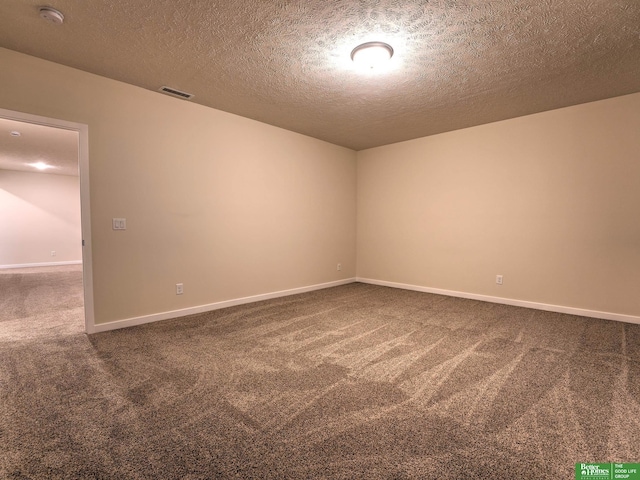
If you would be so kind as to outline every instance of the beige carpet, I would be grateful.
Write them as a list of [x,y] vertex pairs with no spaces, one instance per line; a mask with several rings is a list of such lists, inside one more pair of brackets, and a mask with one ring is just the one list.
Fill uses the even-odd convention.
[[0,324],[0,478],[181,479],[231,478],[538,479],[572,479],[575,462],[640,462],[640,326],[551,313],[360,284],[355,284],[87,337],[83,335],[79,272],[0,274],[2,317]]
[[84,313],[82,279],[82,265],[70,265],[68,266],[42,267],[15,269],[0,269],[0,340],[23,340],[27,341],[44,336],[59,337],[63,335],[80,334],[84,329]]

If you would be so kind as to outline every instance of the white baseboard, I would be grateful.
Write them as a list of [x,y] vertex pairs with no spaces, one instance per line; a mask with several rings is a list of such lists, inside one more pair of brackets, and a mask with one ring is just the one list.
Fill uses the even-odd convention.
[[229,307],[297,294],[343,285],[356,282],[356,278],[351,278],[336,281],[280,291],[229,300],[171,311],[114,321],[105,323],[97,324],[86,330],[89,334],[102,332],[154,322],[169,319],[216,310]]
[[449,296],[471,299],[494,303],[510,305],[541,310],[602,319],[618,321],[629,323],[640,324],[640,317],[631,315],[597,311],[578,308],[553,305],[535,302],[498,297],[455,291],[391,282],[373,279],[357,277],[356,280],[358,282],[377,285]]
[[373,279],[357,277],[326,283],[229,300],[177,310],[97,324],[87,329],[87,333],[91,334],[139,325],[206,312],[229,307],[297,294],[358,282],[448,296],[471,299],[495,303],[595,318],[640,324],[640,317],[636,316],[539,303],[535,302],[440,289]]
[[41,267],[60,266],[67,265],[71,265],[82,264],[82,260],[75,261],[50,262],[37,263],[21,264],[0,265],[0,269],[11,269],[22,268]]

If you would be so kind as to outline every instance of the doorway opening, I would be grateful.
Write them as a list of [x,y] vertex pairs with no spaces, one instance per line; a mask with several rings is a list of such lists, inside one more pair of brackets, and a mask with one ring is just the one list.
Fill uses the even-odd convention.
[[83,321],[85,333],[94,333],[94,321],[89,191],[88,148],[88,125],[0,109],[0,221],[3,225],[0,235],[0,281],[5,280],[0,299],[7,322],[24,318],[57,318],[62,322],[67,316],[72,322]]

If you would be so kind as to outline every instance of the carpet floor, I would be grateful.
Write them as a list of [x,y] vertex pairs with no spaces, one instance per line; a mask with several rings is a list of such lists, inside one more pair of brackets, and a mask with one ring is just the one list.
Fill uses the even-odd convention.
[[342,479],[573,479],[576,462],[640,462],[640,326],[401,290],[358,283],[90,336],[83,334],[81,271],[0,274],[0,478],[177,479],[241,478]]

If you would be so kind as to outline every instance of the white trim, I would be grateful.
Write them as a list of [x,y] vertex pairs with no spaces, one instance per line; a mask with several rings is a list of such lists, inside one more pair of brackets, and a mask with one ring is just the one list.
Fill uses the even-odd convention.
[[52,118],[34,115],[0,108],[0,118],[70,130],[77,131],[79,135],[78,153],[80,184],[81,224],[83,247],[83,277],[85,320],[85,329],[87,333],[94,329],[94,312],[93,287],[91,237],[89,168],[89,148],[88,125]]
[[0,269],[12,269],[21,268],[42,267],[57,266],[82,264],[82,260],[78,260],[76,261],[49,262],[43,263],[16,264],[6,265],[0,265]]
[[357,282],[428,293],[478,300],[482,301],[509,305],[581,316],[624,322],[631,323],[640,324],[640,316],[604,312],[535,302],[469,293],[407,284],[357,277]]
[[341,280],[286,290],[228,300],[204,305],[137,317],[98,324],[94,325],[93,329],[86,333],[97,333],[169,319],[177,318],[189,315],[207,312],[224,308],[298,294],[343,285],[356,282],[356,278],[350,278]]

